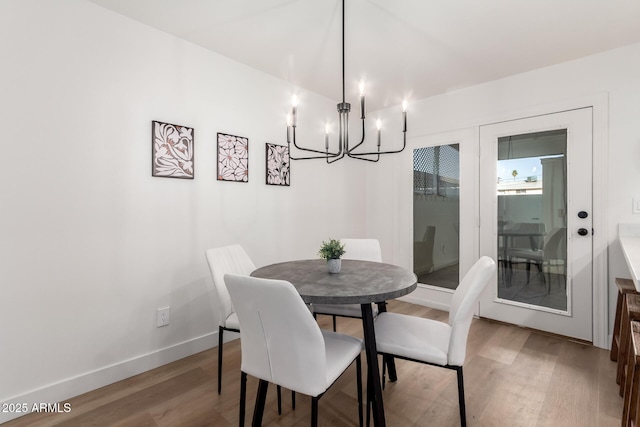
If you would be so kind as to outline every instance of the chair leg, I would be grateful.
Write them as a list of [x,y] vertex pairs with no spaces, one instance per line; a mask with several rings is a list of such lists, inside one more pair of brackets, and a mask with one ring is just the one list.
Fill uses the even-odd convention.
[[268,386],[268,382],[264,380],[260,380],[259,382],[256,400],[253,417],[252,426],[255,427],[259,427],[262,425],[262,421],[264,410],[267,392]]
[[366,416],[366,426],[369,427],[370,425],[372,404],[373,388],[372,379],[367,369],[367,393]]
[[292,396],[292,409],[295,410],[296,408],[296,395],[295,391],[293,391],[291,392]]
[[221,382],[222,368],[223,346],[223,334],[224,330],[222,326],[219,326],[218,355],[218,394],[221,394]]
[[466,427],[466,413],[464,392],[463,369],[461,365],[460,367],[456,367],[458,387],[459,406],[461,426]]
[[246,397],[246,389],[247,375],[245,372],[241,372],[241,376],[240,399],[240,403],[239,426],[244,427],[245,419]]
[[312,401],[311,406],[312,404],[311,417],[311,426],[313,427],[317,427],[318,425],[318,397],[312,397]]
[[363,427],[362,398],[363,398],[362,387],[362,382],[361,361],[361,357],[359,354],[356,359],[356,375],[357,387],[358,409],[359,423],[359,427]]
[[397,374],[395,364],[395,359],[392,355],[388,355],[387,354],[385,363],[387,367],[388,375],[389,382],[396,382],[397,380]]
[[336,317],[335,315],[331,316],[333,317],[333,331],[336,332],[337,332],[337,322]]
[[383,355],[382,358],[382,387],[383,391],[385,389],[386,377],[387,360],[387,356]]
[[278,415],[281,415],[282,413],[282,407],[281,390],[281,386],[277,385],[277,399]]

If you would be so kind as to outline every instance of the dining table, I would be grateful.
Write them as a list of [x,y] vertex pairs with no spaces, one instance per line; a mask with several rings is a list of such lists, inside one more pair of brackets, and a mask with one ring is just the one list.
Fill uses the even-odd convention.
[[[408,294],[417,288],[417,277],[413,272],[395,265],[377,262],[354,260],[341,260],[341,269],[339,273],[329,273],[326,261],[321,259],[313,260],[295,260],[268,265],[257,269],[250,274],[254,277],[289,281],[297,290],[304,302],[311,305],[316,304],[360,304],[361,308],[365,349],[369,381],[367,398],[371,404],[374,426],[381,427],[386,425],[380,375],[375,337],[375,329],[372,303],[377,303],[380,312],[387,310],[385,302]],[[389,374],[391,382],[395,380],[395,370],[392,360],[389,364]]]

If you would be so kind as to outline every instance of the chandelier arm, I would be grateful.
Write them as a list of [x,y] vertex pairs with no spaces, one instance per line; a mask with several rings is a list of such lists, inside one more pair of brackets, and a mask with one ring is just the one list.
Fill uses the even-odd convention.
[[352,153],[353,150],[349,150],[348,155],[350,156],[348,157],[367,155],[389,154],[393,154],[402,152],[406,147],[406,132],[403,132],[403,147],[397,150],[379,151],[374,152]]
[[[296,138],[295,131],[296,127],[292,127],[293,131],[293,143],[294,147],[302,151],[310,152],[320,154],[322,154],[322,156],[311,157],[307,157],[303,159],[315,158],[336,157],[342,155],[342,147],[339,147],[339,151],[337,152],[322,151],[314,149],[306,148],[298,146],[296,142]],[[287,131],[287,143],[290,144],[289,138],[289,134]],[[291,149],[290,152],[290,157],[294,160],[298,160],[298,158],[291,157]]]
[[363,117],[361,121],[362,123],[362,136],[360,142],[353,147],[347,150],[350,153],[358,147],[364,143],[365,137],[365,120]]
[[290,159],[295,160],[303,160],[322,159],[331,159],[335,157],[336,156],[310,156],[300,157],[296,157],[289,155]]
[[289,158],[292,160],[300,160],[323,159],[327,159],[328,163],[330,159],[339,159],[343,157],[345,153],[322,153],[325,155],[312,156],[296,157],[291,154],[291,150],[289,142],[288,144],[289,154]]
[[354,155],[350,153],[347,153],[347,156],[354,159],[359,160],[367,161],[372,162],[378,162],[380,158],[380,157],[379,153],[374,153],[377,155],[375,159],[371,159],[366,157],[360,157],[360,154],[356,154]]
[[300,147],[298,146],[294,143],[295,148],[301,151],[309,152],[314,153],[320,154],[322,155],[317,158],[332,157],[336,157],[342,154],[341,153],[340,151],[336,152],[330,152],[311,149]]
[[326,160],[328,164],[334,163],[335,162],[343,158],[346,152],[347,151],[343,151],[339,157],[331,158],[327,157]]

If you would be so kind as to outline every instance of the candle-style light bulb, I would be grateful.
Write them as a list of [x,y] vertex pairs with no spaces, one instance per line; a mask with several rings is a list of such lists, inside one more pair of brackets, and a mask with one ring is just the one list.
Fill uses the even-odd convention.
[[403,128],[403,132],[406,132],[407,128],[407,116],[406,112],[407,106],[407,100],[405,99],[402,104],[402,112]]
[[286,119],[287,127],[290,127],[292,123],[291,116],[290,112],[289,114],[288,112]]
[[361,112],[361,119],[365,119],[365,84],[363,79],[359,83],[360,96]]
[[292,97],[292,115],[292,126],[296,127],[297,125],[297,108],[298,100],[296,95],[294,94]]
[[329,141],[328,137],[329,131],[329,123],[325,124],[325,147],[326,151],[328,151],[329,145]]

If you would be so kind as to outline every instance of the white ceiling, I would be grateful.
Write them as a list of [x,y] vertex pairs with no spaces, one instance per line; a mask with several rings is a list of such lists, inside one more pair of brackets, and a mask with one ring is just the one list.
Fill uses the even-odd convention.
[[[346,102],[356,103],[358,81],[363,77],[367,83],[367,102],[370,110],[398,104],[406,97],[414,100],[566,61],[640,41],[640,1],[634,0],[346,0]],[[339,101],[341,97],[341,0],[87,0],[300,86]]]

